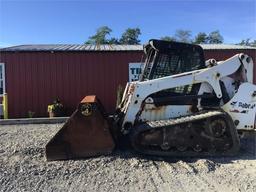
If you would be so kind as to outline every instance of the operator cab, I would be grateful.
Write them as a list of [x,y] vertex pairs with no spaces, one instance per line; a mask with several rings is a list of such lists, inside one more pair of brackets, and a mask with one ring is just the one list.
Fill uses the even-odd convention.
[[[149,43],[144,46],[144,51],[146,55],[146,59],[144,68],[143,72],[141,76],[141,81],[153,80],[164,77],[202,69],[202,68],[206,68],[204,54],[203,50],[201,46],[192,44],[169,41],[157,40],[150,40]],[[201,83],[196,84],[191,84],[172,88],[163,90],[149,95],[154,101],[156,106],[167,105],[197,105],[198,98],[202,97],[201,102],[202,103],[206,102],[208,104],[210,103],[215,104],[220,101],[214,93],[208,95],[200,96],[198,94],[199,88],[200,90]]]
[[141,76],[141,81],[150,80],[173,75],[186,72],[200,69],[205,68],[205,60],[203,50],[200,46],[191,44],[169,41],[151,39],[148,44],[144,45],[144,51],[146,55],[146,59],[144,68],[143,72]]

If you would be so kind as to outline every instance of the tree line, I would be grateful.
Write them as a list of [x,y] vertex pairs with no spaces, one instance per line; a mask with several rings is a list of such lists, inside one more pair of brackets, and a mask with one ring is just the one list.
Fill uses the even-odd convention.
[[127,28],[123,34],[122,32],[121,38],[109,37],[112,31],[108,26],[102,26],[96,30],[96,34],[92,36],[90,36],[88,40],[84,43],[87,44],[128,44],[133,45],[140,44],[139,35],[141,35],[141,32],[139,28]]
[[[102,26],[97,29],[95,34],[89,37],[85,44],[122,44],[137,45],[141,42],[139,38],[141,34],[141,30],[137,27],[138,28],[128,28],[122,33],[120,38],[112,37],[111,36],[112,29],[107,26]],[[178,29],[180,30],[176,30],[175,34],[172,36],[164,36],[160,38],[160,39],[168,41],[173,41],[189,43],[200,44],[221,44],[225,41],[223,37],[218,30],[213,31],[208,34],[204,32],[200,32],[193,37],[191,32],[190,30],[186,30]],[[256,40],[252,40],[248,38],[244,40],[240,40],[242,41],[238,43],[235,43],[239,45],[252,46],[256,47]]]

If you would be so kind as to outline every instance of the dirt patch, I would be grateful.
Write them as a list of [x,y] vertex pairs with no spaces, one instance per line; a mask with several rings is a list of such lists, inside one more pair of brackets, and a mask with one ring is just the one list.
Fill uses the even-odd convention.
[[177,159],[171,158],[167,159],[159,158],[150,159],[136,154],[132,152],[116,152],[110,156],[105,156],[83,160],[47,162],[44,155],[44,148],[48,140],[58,131],[62,124],[57,124],[53,125],[30,125],[0,126],[0,191],[233,191],[256,191],[256,140],[254,136],[248,137],[241,141],[241,151],[238,157],[201,159],[190,158],[184,159]]

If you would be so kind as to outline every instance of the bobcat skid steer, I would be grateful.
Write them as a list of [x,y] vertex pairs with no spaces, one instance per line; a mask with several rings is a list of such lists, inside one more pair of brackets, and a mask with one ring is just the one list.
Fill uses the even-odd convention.
[[121,103],[114,114],[108,115],[105,111],[99,99],[95,96],[86,96],[81,102],[76,110],[63,127],[49,142],[46,147],[46,154],[47,160],[59,160],[90,157],[100,155],[110,154],[115,149],[126,144],[140,153],[157,156],[218,156],[235,155],[239,150],[239,134],[248,131],[255,131],[256,97],[256,87],[253,83],[253,62],[251,57],[242,53],[234,56],[224,61],[217,61],[213,59],[205,61],[203,51],[200,46],[190,44],[157,40],[151,40],[144,47],[146,58],[143,71],[139,81],[127,83]]

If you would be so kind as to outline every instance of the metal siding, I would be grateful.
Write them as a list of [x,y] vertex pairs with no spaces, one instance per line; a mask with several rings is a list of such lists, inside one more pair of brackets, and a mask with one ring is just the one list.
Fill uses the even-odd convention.
[[[119,84],[125,86],[128,79],[128,62],[141,62],[142,51],[118,52],[90,52],[16,52],[0,52],[0,62],[5,63],[6,73],[6,86],[9,97],[9,110],[11,118],[23,117],[27,117],[29,110],[36,112],[36,116],[47,116],[47,105],[53,101],[58,96],[63,103],[67,107],[69,112],[75,109],[80,100],[86,95],[94,94],[98,95],[102,102],[108,112],[114,111],[116,102],[116,91]],[[256,52],[253,50],[213,50],[205,50],[206,59],[213,58],[220,60],[226,59],[237,53],[243,52],[253,57],[256,64]],[[254,67],[254,74],[256,74],[256,67]]]
[[[10,97],[12,97],[13,102],[15,99],[15,106],[12,108],[15,108],[15,114],[18,115],[20,111],[22,116],[24,116],[25,112],[23,108],[23,103],[25,102],[24,95],[26,90],[22,90],[22,88],[21,88],[23,83],[22,80],[21,75],[23,72],[21,68],[20,69],[21,64],[20,66],[21,59],[20,61],[20,55],[18,55],[16,59],[17,59],[14,66],[14,75],[15,81],[14,85],[11,85],[16,87],[15,90],[15,98],[13,98],[12,94],[11,96],[11,92],[9,96]],[[19,106],[19,110],[18,108],[16,109],[17,106]],[[10,102],[9,100],[9,105],[11,105]],[[14,57],[13,59],[15,59]],[[8,92],[8,89],[7,90]],[[10,116],[11,118],[11,115]]]

